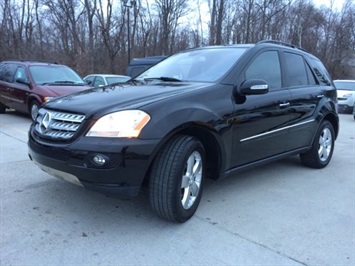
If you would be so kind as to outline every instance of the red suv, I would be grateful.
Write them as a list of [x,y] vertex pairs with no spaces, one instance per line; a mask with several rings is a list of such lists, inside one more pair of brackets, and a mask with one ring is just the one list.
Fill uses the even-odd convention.
[[54,97],[80,91],[89,88],[79,75],[69,67],[55,63],[32,61],[12,60],[10,61],[2,61],[0,64],[0,113],[4,113],[7,108],[12,108],[20,112],[29,113],[32,119],[35,120],[40,106]]

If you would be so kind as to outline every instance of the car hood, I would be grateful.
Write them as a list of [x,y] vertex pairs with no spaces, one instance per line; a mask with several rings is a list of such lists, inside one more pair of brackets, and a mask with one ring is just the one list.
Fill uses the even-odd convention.
[[56,98],[45,104],[45,107],[62,111],[85,114],[89,116],[95,113],[102,111],[108,112],[117,110],[128,109],[137,109],[148,104],[168,98],[198,90],[211,85],[212,84],[200,83],[165,82],[160,83],[143,85],[129,85],[125,84],[118,86],[109,86],[90,89],[76,93]]
[[47,95],[53,97],[65,95],[72,93],[78,92],[84,90],[91,88],[85,85],[75,85],[77,86],[69,85],[41,85],[43,86],[39,86],[45,91],[50,92],[50,95]]

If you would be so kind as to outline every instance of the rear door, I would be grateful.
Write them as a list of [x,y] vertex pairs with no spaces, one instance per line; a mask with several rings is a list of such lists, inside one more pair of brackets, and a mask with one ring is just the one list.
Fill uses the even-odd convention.
[[291,120],[290,127],[289,140],[286,149],[290,151],[311,145],[312,140],[318,125],[318,121],[316,121],[317,109],[321,100],[325,98],[326,94],[326,86],[324,86],[317,80],[305,58],[300,54],[287,51],[283,53],[283,58],[285,61],[285,66],[287,78],[285,80],[287,85],[291,92],[290,111]]

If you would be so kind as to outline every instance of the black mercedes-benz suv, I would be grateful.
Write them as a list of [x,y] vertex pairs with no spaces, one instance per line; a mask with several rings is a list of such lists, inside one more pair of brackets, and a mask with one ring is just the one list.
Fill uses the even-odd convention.
[[216,179],[232,175],[237,171],[289,156],[299,154],[301,163],[314,168],[323,168],[330,162],[339,128],[336,101],[337,97],[334,85],[323,64],[311,54],[295,46],[271,41],[264,41],[256,44],[206,47],[188,50],[169,57],[125,84],[96,88],[53,99],[43,106],[29,131],[29,156],[40,168],[52,175],[97,191],[126,198],[136,196],[143,184],[148,184],[149,198],[152,209],[161,218],[174,222],[184,222],[194,214],[200,202],[204,181],[207,177]]

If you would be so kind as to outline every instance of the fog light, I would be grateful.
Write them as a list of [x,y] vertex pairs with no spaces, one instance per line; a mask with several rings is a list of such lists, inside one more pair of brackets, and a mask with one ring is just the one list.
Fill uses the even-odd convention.
[[93,163],[99,166],[103,166],[106,162],[106,158],[102,155],[100,154],[95,155],[92,159]]

